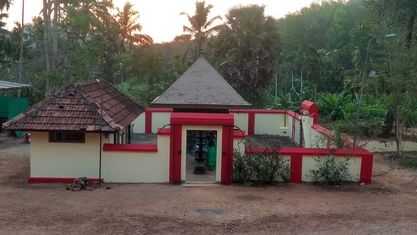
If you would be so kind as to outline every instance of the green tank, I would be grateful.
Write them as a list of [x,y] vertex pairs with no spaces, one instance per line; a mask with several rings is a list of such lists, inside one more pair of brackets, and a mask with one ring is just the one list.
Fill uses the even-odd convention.
[[209,142],[209,144],[207,148],[207,165],[209,169],[210,170],[214,170],[216,166],[216,146],[214,142],[211,146]]

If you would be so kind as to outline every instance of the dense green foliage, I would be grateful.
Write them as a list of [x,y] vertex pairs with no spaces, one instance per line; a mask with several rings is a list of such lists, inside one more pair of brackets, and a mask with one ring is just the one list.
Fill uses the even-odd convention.
[[[26,95],[34,102],[70,83],[95,78],[105,79],[119,88],[141,104],[145,106],[180,76],[201,52],[239,93],[257,108],[283,108],[296,109],[305,98],[320,104],[322,120],[330,126],[337,125],[341,132],[360,130],[365,134],[372,136],[382,132],[382,124],[388,110],[393,110],[398,126],[412,127],[417,124],[417,102],[413,99],[417,94],[417,47],[416,26],[417,2],[413,0],[372,0],[320,1],[280,19],[275,19],[265,15],[263,6],[251,5],[231,9],[223,18],[225,23],[218,25],[214,24],[219,17],[210,15],[211,5],[198,1],[193,15],[186,14],[190,24],[183,27],[188,35],[180,35],[172,42],[154,45],[150,36],[141,34],[140,14],[128,3],[121,9],[115,9],[111,0],[43,0],[44,8],[38,17],[25,26],[23,46],[20,39],[22,28],[18,23],[11,32],[0,27],[0,79],[34,84]],[[0,1],[1,14],[0,20],[4,20],[10,1]],[[360,115],[357,129],[355,124],[358,111]],[[20,48],[24,49],[20,59]]]

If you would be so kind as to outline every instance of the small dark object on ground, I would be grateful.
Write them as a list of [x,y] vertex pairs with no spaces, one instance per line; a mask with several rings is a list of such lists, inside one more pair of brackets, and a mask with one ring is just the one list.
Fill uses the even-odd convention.
[[93,190],[95,185],[94,185],[90,182],[89,181],[87,177],[81,177],[76,179],[75,179],[73,183],[69,185],[67,185],[66,189],[69,190],[74,191],[89,190]]

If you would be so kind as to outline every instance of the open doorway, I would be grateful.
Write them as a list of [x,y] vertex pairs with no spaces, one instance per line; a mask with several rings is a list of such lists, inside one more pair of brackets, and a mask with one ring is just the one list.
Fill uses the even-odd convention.
[[187,130],[186,147],[186,182],[216,182],[217,153],[217,131],[209,130]]

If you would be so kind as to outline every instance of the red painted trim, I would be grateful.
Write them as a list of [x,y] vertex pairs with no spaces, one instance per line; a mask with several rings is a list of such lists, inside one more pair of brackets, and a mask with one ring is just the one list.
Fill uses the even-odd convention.
[[103,151],[108,151],[127,152],[156,152],[158,151],[157,146],[156,144],[104,144],[103,147]]
[[[329,139],[333,139],[335,137],[335,133],[322,126],[318,124],[314,124],[313,123],[312,128],[324,136]],[[343,133],[341,136],[342,140],[343,139],[345,147],[352,148],[353,146],[353,141],[350,137],[350,136]]]
[[229,112],[232,113],[253,113],[272,114],[286,114],[287,112],[287,110],[283,110],[269,109],[271,110],[265,109],[230,109]]
[[290,183],[301,183],[302,181],[302,157],[304,157],[300,154],[292,154],[290,157]]
[[177,113],[173,112],[171,115],[171,124],[176,124],[203,125],[234,125],[234,116],[231,114],[223,114],[201,113]]
[[229,112],[232,113],[244,113],[267,114],[286,114],[294,118],[299,118],[299,114],[298,114],[291,110],[278,110],[270,109],[272,110],[260,109],[230,109]]
[[293,118],[294,119],[300,120],[298,119],[300,119],[300,115],[299,114],[294,112],[295,111],[287,110],[286,109],[286,114]]
[[245,153],[249,154],[264,153],[270,153],[275,152],[278,150],[280,154],[287,155],[300,154],[307,157],[310,156],[321,156],[326,155],[345,156],[360,157],[371,154],[371,153],[366,150],[361,148],[355,149],[343,149],[321,148],[295,148],[283,147],[279,149],[268,148],[260,147],[245,148]]
[[248,135],[254,135],[255,125],[255,114],[254,112],[250,112],[248,115]]
[[171,129],[169,128],[158,128],[158,130],[157,134],[160,135],[170,135]]
[[152,111],[151,111],[148,109],[146,109],[145,112],[145,133],[150,134],[148,133],[152,133]]
[[318,124],[314,124],[313,123],[312,128],[321,134],[328,138],[332,138],[334,137],[334,133],[326,128]]
[[372,173],[373,161],[373,155],[371,154],[366,154],[368,155],[363,155],[361,161],[360,178],[360,182],[363,183],[367,184],[371,184]]
[[171,108],[146,108],[146,111],[153,112],[173,112],[173,109]]
[[233,134],[234,138],[245,138],[246,136],[246,132],[244,131],[238,130],[234,130]]
[[[45,177],[31,177],[27,178],[27,184],[42,183],[73,183],[76,178],[63,178]],[[96,178],[88,178],[89,181],[94,183],[98,183],[100,179]],[[104,179],[101,179],[101,182],[104,182]]]

